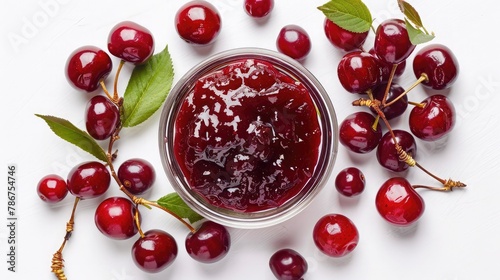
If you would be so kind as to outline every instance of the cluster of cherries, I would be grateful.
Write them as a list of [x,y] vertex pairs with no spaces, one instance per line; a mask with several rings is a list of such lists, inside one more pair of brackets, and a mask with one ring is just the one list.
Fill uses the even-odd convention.
[[[376,157],[381,166],[395,173],[402,172],[415,165],[414,159],[417,149],[414,136],[424,141],[435,141],[443,138],[452,130],[456,118],[453,104],[445,94],[432,94],[419,103],[408,102],[407,92],[419,84],[435,91],[449,88],[455,81],[459,72],[458,61],[449,48],[440,44],[430,44],[420,49],[415,55],[412,66],[417,80],[407,91],[393,80],[404,74],[407,60],[416,47],[410,41],[405,22],[400,19],[389,19],[382,22],[377,28],[373,47],[368,52],[361,50],[368,33],[355,33],[343,30],[327,19],[325,23],[325,31],[332,44],[347,52],[338,64],[338,79],[347,92],[355,94],[365,94],[369,98],[360,98],[352,103],[358,106],[368,106],[372,112],[360,111],[351,114],[342,121],[339,128],[340,143],[353,152],[363,154],[376,150]],[[381,186],[376,198],[377,211],[389,222],[399,225],[410,225],[420,217],[424,209],[423,201],[408,181],[401,176],[390,179]],[[340,172],[336,179],[337,187],[341,193],[350,196],[358,194],[364,189],[364,175],[353,167]],[[409,104],[413,105],[409,115],[409,131],[391,128],[390,121],[402,115],[406,110]],[[406,193],[408,197],[406,204],[394,199],[394,193]],[[382,132],[381,120],[385,123],[388,130],[384,135]]]
[[[173,236],[161,229],[154,229],[143,232],[140,227],[141,216],[138,205],[156,205],[138,196],[149,191],[153,185],[156,177],[154,168],[146,159],[134,158],[122,162],[116,172],[113,165],[116,154],[112,152],[112,145],[117,140],[121,129],[122,99],[117,93],[109,94],[103,83],[112,70],[112,60],[106,51],[94,46],[84,46],[76,50],[69,56],[66,66],[66,76],[70,84],[78,90],[93,93],[102,86],[105,95],[95,94],[88,102],[85,112],[85,124],[87,133],[97,141],[109,140],[108,161],[104,164],[98,161],[85,162],[73,167],[65,179],[56,174],[47,175],[40,180],[37,186],[37,191],[40,198],[49,203],[57,203],[64,199],[69,192],[76,197],[75,208],[78,201],[100,197],[106,193],[113,177],[126,196],[114,196],[104,199],[97,207],[95,213],[95,226],[106,236],[115,240],[129,239],[140,233],[139,237],[132,247],[131,252],[132,257],[137,266],[147,272],[158,272],[169,266],[178,254],[177,244]],[[107,44],[109,53],[121,60],[116,76],[125,63],[136,65],[144,64],[154,54],[154,39],[150,31],[137,23],[126,21],[118,24],[110,31]],[[205,221],[196,229],[188,224],[190,231],[185,240],[186,251],[193,259],[205,263],[211,263],[220,260],[228,253],[230,246],[230,235],[225,227],[210,221]],[[65,279],[62,270],[62,258],[53,261],[53,272],[61,279]]]
[[[420,103],[408,102],[408,91],[393,81],[404,73],[407,59],[417,47],[410,42],[404,21],[392,18],[381,23],[376,30],[374,46],[368,52],[362,49],[369,32],[356,33],[345,30],[326,18],[323,29],[329,41],[345,53],[338,65],[338,78],[346,91],[362,96],[352,105],[369,107],[371,112],[359,111],[347,116],[341,123],[339,129],[340,143],[354,153],[364,154],[375,150],[378,161],[383,167],[397,174],[415,165],[416,145],[414,136],[425,141],[435,141],[447,135],[454,125],[455,117],[453,105],[444,94],[431,95]],[[110,140],[109,162],[105,165],[96,161],[81,164],[72,169],[66,180],[57,175],[47,175],[38,183],[38,193],[43,200],[51,203],[61,201],[69,192],[81,200],[98,197],[105,193],[113,177],[127,197],[111,197],[102,201],[95,211],[95,224],[103,234],[113,239],[127,239],[141,233],[132,250],[133,259],[140,268],[148,272],[158,272],[169,266],[177,256],[177,246],[173,237],[163,230],[155,229],[143,233],[140,227],[140,213],[137,206],[146,202],[136,197],[150,190],[155,180],[155,170],[145,159],[135,158],[123,162],[115,173],[112,162],[116,155],[111,154],[111,148],[121,128],[122,98],[108,93],[103,84],[112,69],[112,60],[106,52],[94,46],[85,46],[73,52],[66,65],[66,76],[73,86],[83,91],[95,92],[101,85],[107,95],[95,95],[88,103],[85,116],[87,132],[97,140]],[[424,212],[424,202],[413,186],[401,175],[386,181],[379,190],[376,199],[376,207],[381,216],[392,224],[406,226],[415,222]],[[175,27],[180,37],[190,44],[205,45],[214,42],[221,30],[221,17],[214,6],[204,0],[195,0],[184,4],[175,15]],[[448,89],[456,79],[459,71],[457,59],[445,45],[432,44],[420,49],[413,61],[413,70],[418,81],[408,89],[420,84],[435,90]],[[313,230],[313,240],[319,250],[331,257],[342,257],[354,250],[359,242],[359,231],[350,219],[340,214],[327,214],[318,220]],[[108,40],[108,49],[111,54],[121,59],[120,68],[126,62],[138,65],[147,61],[154,52],[154,39],[149,30],[133,22],[122,22],[111,30]],[[224,227],[211,221],[204,221],[196,231],[193,227],[185,241],[186,251],[196,260],[207,263],[218,261],[226,255],[230,247],[230,235]],[[287,248],[278,251],[270,257],[269,266],[277,279],[301,279],[307,270],[307,262],[298,252]],[[286,25],[279,33],[276,42],[277,50],[297,60],[305,59],[311,48],[311,42],[306,31],[297,25]],[[365,177],[357,167],[348,167],[338,173],[334,184],[341,194],[349,197],[359,195],[365,189]],[[253,18],[266,18],[273,9],[274,0],[244,0],[244,10]],[[410,132],[391,128],[389,121],[402,115],[410,104],[414,105],[409,117]],[[383,135],[380,121],[385,123],[388,131]]]
[[[405,22],[400,19],[387,19],[376,28],[373,48],[367,51],[362,49],[369,32],[359,33],[347,31],[328,19],[324,19],[324,30],[327,37],[332,44],[345,53],[338,65],[337,71],[339,80],[344,89],[350,93],[362,95],[352,105],[369,107],[371,112],[358,111],[349,115],[339,124],[339,142],[352,152],[360,154],[369,153],[376,149],[376,157],[381,166],[395,174],[399,174],[412,166],[418,166],[414,158],[418,149],[414,136],[424,141],[435,141],[447,136],[454,126],[455,120],[454,106],[445,94],[432,94],[419,103],[408,101],[407,93],[420,83],[434,92],[449,88],[455,81],[459,72],[459,66],[456,58],[449,48],[440,44],[430,44],[420,49],[415,55],[412,66],[417,80],[407,91],[395,81],[405,70],[407,60],[416,47],[410,40]],[[383,183],[379,189],[375,198],[375,206],[381,216],[390,223],[397,226],[408,226],[415,223],[423,214],[425,208],[424,199],[414,190],[419,187],[440,190],[449,190],[454,187],[464,187],[461,182],[438,180],[446,186],[439,188],[420,186],[413,186],[402,175],[396,175]],[[335,213],[324,217],[315,225],[314,236],[316,244],[325,248],[326,253],[332,256],[342,256],[350,252],[356,247],[359,237],[356,227],[347,217]],[[357,167],[349,167],[340,171],[335,178],[335,186],[339,193],[348,197],[359,195],[365,189],[365,176]],[[410,132],[400,129],[392,129],[390,120],[397,118],[405,112],[409,104],[414,106],[411,110],[409,117]],[[384,123],[388,131],[384,134],[380,122]],[[336,230],[328,230],[335,226]]]

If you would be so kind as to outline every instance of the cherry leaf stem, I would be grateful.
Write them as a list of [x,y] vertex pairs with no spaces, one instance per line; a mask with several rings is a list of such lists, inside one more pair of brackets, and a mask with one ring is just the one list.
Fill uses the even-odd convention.
[[51,271],[56,275],[57,279],[62,280],[67,280],[64,271],[64,262],[62,253],[67,242],[71,236],[74,229],[74,219],[76,211],[77,206],[80,200],[79,196],[75,198],[70,218],[66,225],[66,233],[63,241],[60,247],[57,251],[53,256],[52,260]]
[[389,106],[393,104],[406,95],[413,89],[421,83],[427,80],[428,80],[428,76],[424,73],[423,73],[416,82],[415,82],[402,93],[390,102],[388,103],[383,103],[383,105],[384,107]]

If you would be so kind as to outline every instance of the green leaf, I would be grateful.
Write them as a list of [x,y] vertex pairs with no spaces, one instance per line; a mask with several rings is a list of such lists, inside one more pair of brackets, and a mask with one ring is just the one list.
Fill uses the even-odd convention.
[[410,40],[413,45],[416,45],[428,42],[432,40],[435,36],[432,34],[428,34],[419,29],[415,28],[407,19],[405,19],[406,27],[409,37]]
[[166,195],[159,199],[157,202],[159,205],[168,209],[177,215],[182,218],[187,219],[192,223],[200,220],[204,218],[195,212],[182,200],[178,194],[174,192]]
[[360,33],[368,31],[370,29],[372,21],[372,17],[370,12],[367,6],[360,0],[332,0],[317,8],[322,11],[327,18],[342,28],[351,32]]
[[93,137],[86,132],[81,130],[67,120],[58,117],[36,114],[34,114],[38,117],[42,118],[49,126],[54,133],[61,138],[77,146],[83,150],[93,155],[98,159],[107,162],[107,157],[106,153],[99,144],[95,141]]
[[401,11],[409,21],[410,21],[417,27],[423,27],[423,24],[419,15],[415,8],[405,1],[401,1],[399,2],[399,6]]
[[168,51],[168,46],[166,46],[163,51],[153,56],[144,64],[136,66],[132,73],[123,97],[123,104],[124,112],[122,116],[122,127],[133,127],[145,121],[150,117],[160,108],[171,88],[174,76],[174,72],[171,57]]

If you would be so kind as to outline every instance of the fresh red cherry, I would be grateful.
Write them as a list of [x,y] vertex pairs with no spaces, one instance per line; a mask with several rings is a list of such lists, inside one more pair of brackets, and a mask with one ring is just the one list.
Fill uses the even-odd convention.
[[409,117],[409,126],[412,133],[419,138],[426,141],[435,141],[447,135],[452,129],[455,123],[455,110],[453,104],[446,96],[437,94],[428,97],[420,103],[423,104],[423,108],[416,106],[411,110]]
[[[408,98],[406,94],[399,99],[394,103],[388,106],[383,107],[382,111],[387,119],[390,120],[400,116],[405,112],[408,106]],[[386,104],[394,100],[402,94],[405,90],[398,83],[392,82],[389,89],[387,96]],[[384,97],[387,86],[387,83],[382,83],[375,87],[372,92],[374,99],[381,101]],[[376,111],[370,106],[371,111],[376,114]]]
[[175,25],[178,33],[182,39],[189,43],[200,45],[205,45],[213,42],[219,34],[221,29],[221,19],[219,13],[215,7],[207,1],[201,0],[194,0],[183,5],[178,11],[175,16]]
[[219,261],[226,256],[230,248],[231,242],[230,234],[224,226],[211,221],[204,221],[201,225],[195,232],[190,232],[187,236],[185,242],[185,246],[188,253],[193,259],[203,263],[211,263]]
[[362,154],[367,153],[376,148],[382,136],[382,131],[380,123],[377,123],[376,130],[372,127],[375,122],[375,118],[372,114],[362,111],[351,114],[344,119],[340,125],[339,130],[339,142],[353,152]]
[[93,92],[99,87],[101,80],[104,80],[108,76],[112,69],[112,63],[111,59],[107,53],[99,48],[94,46],[84,46],[73,51],[70,55],[66,63],[66,76],[71,85],[78,89],[79,89],[89,92]]
[[123,197],[109,197],[100,203],[96,209],[94,219],[96,226],[102,234],[110,238],[118,240],[122,240],[130,238],[136,234],[138,230],[134,217],[137,210],[134,205],[130,200]]
[[[410,166],[408,164],[400,160],[397,152],[395,146],[395,142],[390,132],[387,132],[381,139],[379,144],[377,148],[377,159],[381,166],[391,171],[397,172],[401,172],[407,170]],[[403,130],[394,129],[393,131],[396,141],[406,153],[414,158],[416,156],[417,148],[414,137],[408,132]]]
[[131,193],[135,195],[143,194],[144,193],[151,188],[156,178],[156,174],[154,168],[151,163],[143,159],[139,158],[134,158],[126,161],[121,164],[118,170],[117,174],[121,182],[127,190]]
[[368,35],[369,31],[359,33],[346,30],[342,28],[327,18],[325,18],[324,23],[324,31],[326,36],[332,45],[344,51],[349,52],[355,50],[360,50],[365,41]]
[[87,105],[85,114],[86,126],[87,131],[91,136],[97,140],[104,140],[110,137],[115,131],[117,127],[120,120],[120,116],[118,107],[110,101],[107,97],[100,95],[96,95],[90,99]]
[[[369,49],[369,53],[373,55],[376,59],[379,65],[380,69],[381,76],[380,79],[381,82],[388,82],[393,67],[393,63],[389,63],[384,60],[379,58],[375,52],[374,48]],[[394,73],[393,79],[396,79],[402,76],[406,68],[406,60],[404,60],[398,64]]]
[[422,83],[423,85],[430,88],[438,90],[449,88],[456,80],[459,73],[459,66],[457,58],[449,48],[440,44],[432,44],[424,47],[417,52],[413,61],[413,69],[414,73],[417,78],[424,74],[428,77]]
[[369,90],[374,88],[380,82],[380,68],[374,56],[366,52],[360,51],[353,51],[345,54],[338,64],[337,71],[338,77],[341,84],[349,93],[364,93]]
[[378,27],[376,31],[374,45],[374,50],[379,58],[391,64],[398,64],[407,59],[414,50],[416,46],[411,43],[406,26],[404,21],[400,19],[389,19],[382,22]]
[[44,176],[38,183],[37,186],[37,192],[40,198],[44,201],[48,203],[56,203],[63,200],[67,195],[68,191],[66,182],[63,178],[58,175],[54,174]]
[[350,219],[343,215],[339,214],[327,214],[318,220],[313,229],[313,240],[318,249],[325,254],[332,257],[343,257],[350,253],[356,248],[359,241],[359,234],[356,226]]
[[422,198],[405,178],[401,177],[395,177],[389,179],[383,183],[381,187],[377,193],[375,201],[376,207],[380,215],[387,221],[392,224],[400,226],[407,226],[412,224],[418,220],[422,215],[425,209],[425,204]]
[[274,5],[274,0],[245,0],[244,3],[244,7],[247,14],[253,17],[257,18],[261,18],[265,17],[270,14],[270,13],[273,9]]
[[287,248],[276,251],[270,258],[269,263],[270,268],[274,275],[278,280],[298,280],[303,279],[303,277],[306,273],[308,269],[308,265],[307,262],[302,255],[300,255],[297,251]]
[[172,264],[176,258],[178,253],[178,248],[175,240],[172,235],[162,230],[157,229],[145,232],[143,237],[141,237],[133,244],[131,252],[134,263],[142,270],[149,273],[156,273],[162,271]]
[[82,199],[86,199],[98,197],[106,192],[110,185],[111,177],[109,171],[102,163],[94,161],[83,163],[72,168],[68,175],[67,186],[70,193]]
[[349,167],[340,171],[337,175],[335,181],[335,186],[338,192],[343,195],[349,197],[357,196],[362,193],[365,187],[365,177],[363,173],[359,169],[355,167]]
[[293,58],[297,60],[303,60],[309,53],[311,49],[311,42],[308,34],[302,27],[295,25],[285,25],[280,31],[276,40],[276,44],[278,51]]
[[154,39],[152,33],[145,27],[134,22],[128,21],[117,23],[110,31],[108,38],[108,49],[111,54],[125,61],[137,64],[141,64],[151,57],[155,48]]

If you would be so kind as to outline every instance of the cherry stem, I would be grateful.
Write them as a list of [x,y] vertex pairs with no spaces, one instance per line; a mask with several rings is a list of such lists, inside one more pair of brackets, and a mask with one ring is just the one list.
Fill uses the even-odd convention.
[[375,131],[377,130],[377,128],[380,118],[380,117],[377,113],[377,117],[376,115],[375,120],[372,126],[372,130]]
[[382,120],[385,124],[395,144],[395,148],[398,155],[400,161],[404,162],[410,166],[414,167],[414,165],[436,180],[443,184],[443,188],[438,190],[448,191],[455,187],[464,187],[467,185],[459,181],[455,181],[450,179],[445,180],[437,176],[430,172],[418,163],[414,159],[411,155],[407,154],[398,143],[392,128],[389,122],[380,107],[381,105],[380,101],[376,100],[359,99],[352,102],[353,106],[367,106],[372,108],[376,111],[378,118],[376,121]]
[[373,93],[371,89],[368,89],[366,93],[370,100],[374,100]]
[[118,86],[118,82],[119,76],[123,67],[123,66],[125,63],[125,61],[123,60],[121,60],[117,69],[117,70],[114,81],[114,87],[113,102],[118,103],[119,99]]
[[430,172],[422,166],[420,164],[416,163],[416,166],[427,174],[435,179],[444,185],[446,182],[447,181],[437,176]]
[[408,101],[408,104],[421,108],[425,107],[425,103],[420,103],[416,102]]
[[135,222],[138,229],[139,235],[140,233],[141,238],[145,238],[143,237],[145,236],[141,228],[141,226],[139,218],[139,211],[137,203],[136,206],[134,216],[134,222]]
[[391,70],[389,78],[387,84],[384,94],[384,96],[382,100],[382,107],[385,107],[386,105],[387,98],[389,93],[393,78],[394,78],[395,73],[398,66],[398,64],[393,64]]
[[114,102],[113,99],[114,101],[114,98],[107,89],[105,84],[104,81],[105,80],[102,80],[99,82],[105,94],[109,99]]
[[62,280],[67,280],[67,279],[64,273],[64,262],[62,253],[67,242],[71,236],[74,229],[74,219],[77,206],[80,200],[79,196],[75,198],[70,218],[66,226],[66,233],[63,241],[60,247],[57,251],[53,256],[52,260],[51,271],[56,275],[57,279]]
[[448,180],[447,180],[443,187],[433,187],[422,185],[416,185],[412,186],[414,189],[421,188],[427,189],[435,191],[441,191],[445,192],[449,191],[453,191],[453,188],[462,188],[467,186],[463,183],[459,181],[454,181],[450,179]]
[[416,82],[409,87],[402,93],[390,102],[385,104],[384,102],[383,105],[384,106],[389,106],[393,104],[406,95],[413,89],[418,85],[423,82],[427,80],[428,80],[427,74],[423,73]]

